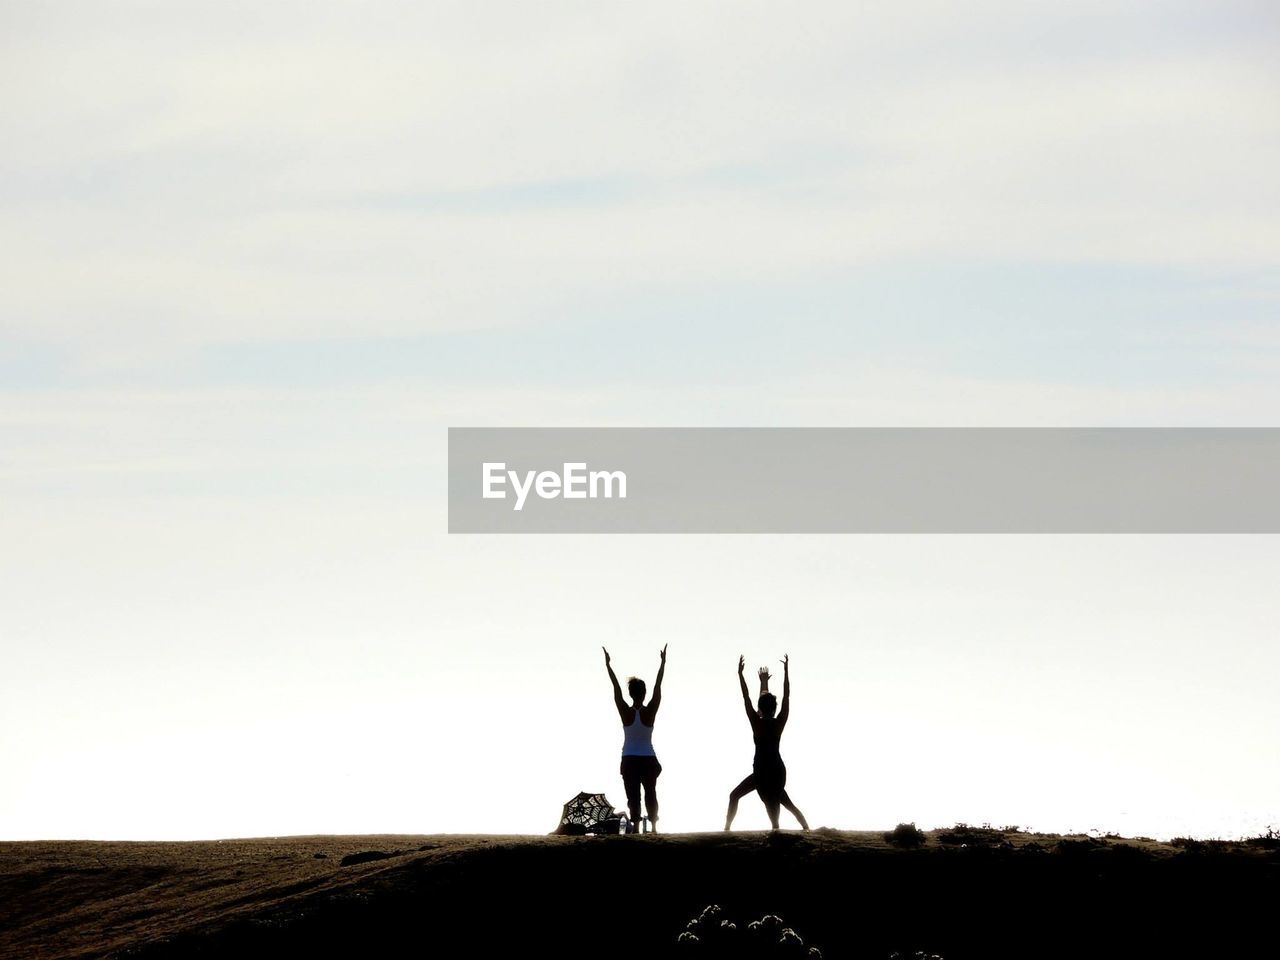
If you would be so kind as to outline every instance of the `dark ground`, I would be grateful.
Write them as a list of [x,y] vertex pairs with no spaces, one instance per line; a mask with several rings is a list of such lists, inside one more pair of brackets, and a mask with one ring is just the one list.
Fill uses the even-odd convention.
[[[0,957],[238,958],[497,957],[541,954],[618,959],[676,956],[675,937],[704,905],[715,902],[739,922],[776,913],[829,958],[886,958],[892,950],[929,950],[952,960],[1280,956],[1275,907],[1280,901],[1280,851],[1272,844],[1209,844],[1187,849],[1149,841],[1103,840],[982,831],[943,843],[935,832],[919,850],[896,849],[876,834],[818,831],[808,835],[751,833],[615,837],[384,836],[291,838],[181,843],[54,842],[0,843]],[[371,850],[393,856],[342,865],[343,858]]]

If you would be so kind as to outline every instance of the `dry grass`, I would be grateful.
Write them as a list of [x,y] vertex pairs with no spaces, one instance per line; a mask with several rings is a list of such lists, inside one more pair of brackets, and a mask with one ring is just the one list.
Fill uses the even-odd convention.
[[[822,829],[806,835],[757,833],[665,835],[657,837],[411,836],[297,837],[199,842],[0,842],[0,958],[102,958],[241,924],[284,924],[346,904],[416,896],[433,885],[464,883],[482,887],[495,872],[550,870],[552,864],[603,866],[638,864],[686,878],[701,870],[711,890],[758,857],[768,857],[769,868],[815,871],[883,870],[886,863],[909,864],[894,869],[930,871],[978,853],[1020,861],[1041,853],[1056,860],[1097,850],[1126,848],[1152,862],[1190,855],[1168,844],[1145,840],[1071,838],[978,828],[962,846],[955,832],[934,831],[920,850],[900,851],[886,843],[883,832],[844,832]],[[375,850],[391,856],[343,866],[342,858]],[[1266,852],[1241,846],[1240,857],[1264,856]],[[687,897],[670,905],[673,912],[690,908]]]

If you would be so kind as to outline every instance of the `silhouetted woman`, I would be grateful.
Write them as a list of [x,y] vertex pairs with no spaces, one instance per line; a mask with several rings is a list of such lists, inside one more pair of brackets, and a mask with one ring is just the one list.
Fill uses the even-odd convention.
[[632,701],[629,706],[624,699],[607,650],[603,648],[606,665],[613,689],[615,704],[624,729],[624,741],[620,768],[627,799],[632,832],[639,830],[641,788],[643,787],[645,808],[651,827],[655,832],[659,808],[656,793],[656,781],[662,770],[652,744],[652,732],[661,699],[661,688],[664,675],[667,649],[665,644],[660,653],[660,665],[652,698],[646,706],[643,702],[646,691],[645,682],[635,677],[628,678],[628,692]]
[[753,772],[731,791],[724,830],[728,831],[737,812],[739,799],[754,790],[765,804],[773,829],[779,829],[779,807],[783,806],[795,816],[804,830],[810,829],[803,815],[790,799],[785,789],[786,769],[780,755],[780,739],[789,715],[789,657],[784,657],[784,683],[781,709],[775,717],[777,706],[776,698],[768,690],[769,671],[762,667],[759,672],[761,690],[758,702],[758,710],[752,707],[744,674],[745,659],[740,656],[738,674],[745,711],[751,724],[755,746]]

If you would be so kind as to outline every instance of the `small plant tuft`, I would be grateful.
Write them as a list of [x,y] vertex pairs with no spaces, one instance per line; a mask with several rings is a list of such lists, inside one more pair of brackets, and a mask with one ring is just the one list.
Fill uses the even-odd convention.
[[806,943],[803,937],[794,929],[786,925],[780,916],[769,914],[741,926],[727,919],[720,905],[711,904],[687,923],[684,931],[677,936],[676,943],[682,955],[709,960],[740,960],[744,957],[766,959],[771,958],[803,960],[821,960],[823,955],[820,948]]
[[924,845],[928,841],[925,833],[917,828],[915,822],[909,823],[899,823],[893,830],[883,834],[883,839],[891,845],[904,849],[913,849]]

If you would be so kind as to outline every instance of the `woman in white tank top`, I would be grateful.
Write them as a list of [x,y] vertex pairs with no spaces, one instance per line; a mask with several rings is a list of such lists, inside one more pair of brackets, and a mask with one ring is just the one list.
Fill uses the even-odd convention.
[[632,701],[629,706],[624,699],[607,650],[602,648],[614,695],[615,705],[624,729],[624,739],[620,769],[627,798],[632,831],[636,830],[640,821],[640,804],[642,788],[646,813],[652,829],[656,831],[658,815],[658,802],[656,794],[656,781],[662,769],[652,745],[653,728],[661,701],[661,689],[665,668],[667,648],[665,644],[660,653],[660,666],[655,682],[654,694],[648,704],[643,704],[646,686],[643,680],[633,677],[628,679],[628,690]]

